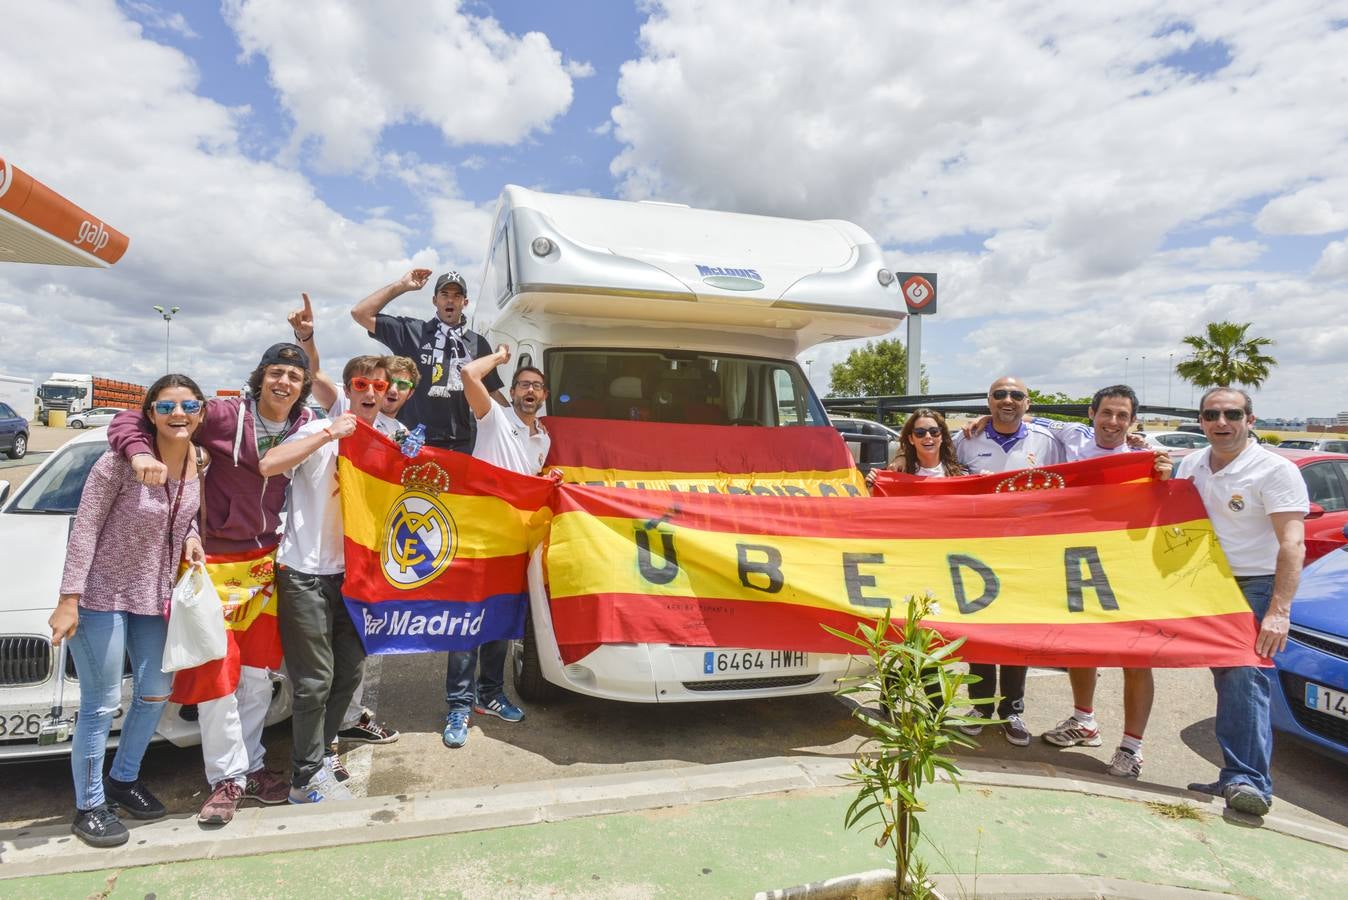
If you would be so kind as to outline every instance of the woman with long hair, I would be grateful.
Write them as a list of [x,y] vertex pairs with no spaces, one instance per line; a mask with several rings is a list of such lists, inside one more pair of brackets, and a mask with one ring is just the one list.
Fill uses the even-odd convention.
[[930,477],[952,477],[969,474],[968,470],[958,462],[946,421],[941,413],[922,407],[909,416],[903,425],[900,434],[901,449],[890,468],[909,474]]
[[[169,697],[173,676],[161,670],[170,597],[180,561],[199,565],[205,559],[197,528],[201,471],[207,462],[204,453],[193,449],[192,436],[202,421],[203,393],[191,378],[173,373],[156,380],[147,393],[140,412],[153,435],[152,452],[168,468],[168,481],[155,487],[140,483],[124,456],[110,449],[91,468],[71,531],[58,603],[50,619],[53,645],[67,644],[80,681],[80,707],[70,756],[77,808],[71,831],[91,846],[110,847],[126,843],[129,835],[113,808],[139,819],[160,819],[166,810],[139,778],[141,761]],[[103,765],[112,722],[121,702],[123,660],[131,662],[133,697],[122,724],[118,748],[105,783]]]

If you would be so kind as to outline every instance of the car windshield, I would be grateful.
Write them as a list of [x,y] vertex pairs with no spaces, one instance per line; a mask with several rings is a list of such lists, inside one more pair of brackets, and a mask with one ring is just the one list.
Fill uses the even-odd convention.
[[1285,449],[1309,450],[1314,448],[1314,442],[1307,440],[1283,440],[1279,446]]
[[82,387],[71,385],[66,386],[60,385],[43,385],[39,390],[39,396],[48,400],[68,400],[82,397],[84,392]]
[[92,466],[109,447],[105,441],[94,441],[66,446],[58,451],[53,459],[25,484],[7,512],[27,514],[73,514],[78,507],[85,482]]
[[829,421],[795,362],[686,351],[607,349],[548,349],[545,365],[551,390],[547,408],[550,416],[640,420],[693,424],[732,424],[773,426],[796,425],[829,425]]

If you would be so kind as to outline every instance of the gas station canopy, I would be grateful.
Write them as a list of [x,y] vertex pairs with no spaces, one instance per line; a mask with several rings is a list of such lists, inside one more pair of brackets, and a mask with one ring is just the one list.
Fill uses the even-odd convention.
[[127,250],[130,239],[0,156],[0,261],[107,268],[117,262]]

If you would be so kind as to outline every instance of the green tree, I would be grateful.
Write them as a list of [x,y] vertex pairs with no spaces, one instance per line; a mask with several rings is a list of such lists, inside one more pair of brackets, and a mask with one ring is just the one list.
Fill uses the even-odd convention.
[[[856,397],[906,395],[908,357],[905,345],[896,337],[875,342],[868,342],[864,347],[852,350],[844,361],[833,365],[830,373],[831,385],[829,397]],[[926,393],[930,387],[924,366],[920,381],[922,393]]]
[[1061,392],[1042,392],[1030,388],[1030,416],[1041,416],[1066,422],[1091,423],[1089,418],[1065,415],[1049,412],[1044,412],[1037,409],[1050,404],[1082,404],[1089,405],[1092,397],[1075,398]]
[[1261,337],[1249,338],[1246,333],[1252,323],[1224,322],[1207,323],[1205,335],[1187,335],[1182,341],[1192,348],[1192,356],[1175,367],[1176,374],[1198,387],[1211,387],[1224,385],[1258,387],[1269,377],[1270,371],[1278,362],[1263,352],[1264,347],[1273,346],[1273,340]]

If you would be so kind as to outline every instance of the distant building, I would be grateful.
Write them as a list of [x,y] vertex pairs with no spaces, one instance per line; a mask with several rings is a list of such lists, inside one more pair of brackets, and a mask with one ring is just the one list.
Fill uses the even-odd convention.
[[1337,415],[1335,424],[1342,425],[1348,425],[1348,411],[1340,411]]

